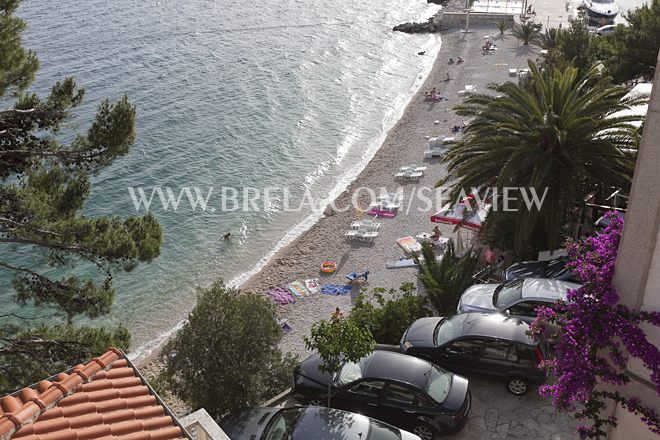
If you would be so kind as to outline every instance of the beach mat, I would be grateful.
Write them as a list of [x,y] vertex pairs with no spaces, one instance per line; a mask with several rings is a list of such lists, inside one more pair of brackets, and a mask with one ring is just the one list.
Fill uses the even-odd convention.
[[329,295],[346,295],[351,293],[352,287],[351,285],[325,284],[321,289],[321,293]]
[[300,299],[303,299],[311,294],[305,285],[302,281],[297,280],[288,284],[287,286],[291,293]]
[[307,289],[311,294],[318,294],[320,291],[319,281],[316,277],[311,279],[305,279],[304,282]]
[[273,301],[277,304],[283,305],[285,304],[294,303],[296,300],[295,296],[292,295],[288,288],[282,287],[277,288],[273,289],[266,292],[265,295],[269,297]]

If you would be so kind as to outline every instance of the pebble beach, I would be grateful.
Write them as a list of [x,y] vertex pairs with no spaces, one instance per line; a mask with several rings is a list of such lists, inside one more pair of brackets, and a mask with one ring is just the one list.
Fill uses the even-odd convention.
[[[438,181],[446,175],[446,170],[437,157],[425,160],[423,153],[428,147],[429,137],[452,137],[451,128],[464,122],[452,109],[464,99],[459,93],[467,85],[475,85],[477,92],[484,92],[488,84],[518,79],[509,75],[509,69],[526,68],[528,58],[536,59],[539,48],[532,46],[523,46],[508,32],[501,36],[494,25],[471,26],[469,33],[450,28],[442,34],[442,46],[431,72],[417,95],[413,97],[401,118],[389,132],[382,146],[361,173],[332,204],[336,209],[328,208],[321,219],[289,245],[279,251],[265,267],[241,286],[241,290],[261,293],[300,279],[318,278],[321,284],[346,284],[345,276],[351,272],[369,270],[369,281],[365,288],[398,289],[404,281],[416,283],[416,267],[386,269],[386,263],[401,259],[405,254],[396,241],[400,238],[431,231],[434,226],[429,217],[442,206],[430,206],[424,195],[429,196]],[[313,323],[330,317],[337,307],[344,313],[349,312],[360,288],[355,287],[349,295],[330,295],[316,294],[290,304],[276,306],[278,318],[286,321],[291,330],[284,335],[280,345],[281,349],[304,358],[308,353],[304,347],[303,337],[308,335]],[[346,239],[345,234],[353,220],[364,217],[360,209],[367,209],[371,199],[366,188],[370,188],[377,195],[387,192],[403,191],[400,210],[395,218],[380,218],[379,234],[372,243]],[[427,167],[419,182],[398,182],[393,176],[399,168],[411,164]],[[153,356],[140,365],[148,377],[156,374],[161,366]],[[424,93],[434,88],[447,100],[427,102]],[[336,262],[338,269],[332,274],[323,274],[319,266],[326,261]],[[497,49],[492,55],[483,55],[481,47],[488,36]],[[444,237],[455,237],[452,225],[439,225]],[[461,64],[449,64],[449,58],[466,60]]]

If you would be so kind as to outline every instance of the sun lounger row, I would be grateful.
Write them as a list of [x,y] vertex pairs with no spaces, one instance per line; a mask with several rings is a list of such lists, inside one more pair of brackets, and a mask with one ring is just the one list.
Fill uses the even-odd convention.
[[365,227],[360,227],[357,229],[351,229],[346,232],[345,236],[346,238],[355,239],[363,241],[373,241],[378,235],[378,230],[371,230]]

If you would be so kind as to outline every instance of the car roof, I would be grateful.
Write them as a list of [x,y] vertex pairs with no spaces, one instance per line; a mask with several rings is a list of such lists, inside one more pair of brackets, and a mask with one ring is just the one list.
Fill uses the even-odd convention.
[[553,301],[562,300],[566,300],[566,294],[569,289],[576,289],[580,287],[580,284],[552,279],[536,278],[528,278],[524,280],[522,288],[522,299],[538,298]]
[[471,336],[488,337],[493,338],[504,339],[527,345],[536,345],[535,341],[526,333],[530,326],[522,320],[499,313],[489,313],[471,312],[457,315],[448,319],[457,320],[463,320],[461,337]]
[[395,352],[377,350],[373,352],[365,372],[363,375],[365,378],[382,379],[403,382],[416,386],[417,388],[424,389],[428,378],[427,374],[431,368],[431,364],[425,360]]

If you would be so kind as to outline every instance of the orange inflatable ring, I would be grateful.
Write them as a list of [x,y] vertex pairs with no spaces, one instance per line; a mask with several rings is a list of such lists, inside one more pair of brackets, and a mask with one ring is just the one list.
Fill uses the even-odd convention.
[[330,274],[335,272],[337,268],[337,267],[336,263],[330,261],[326,261],[321,265],[321,269],[320,269],[322,272]]

